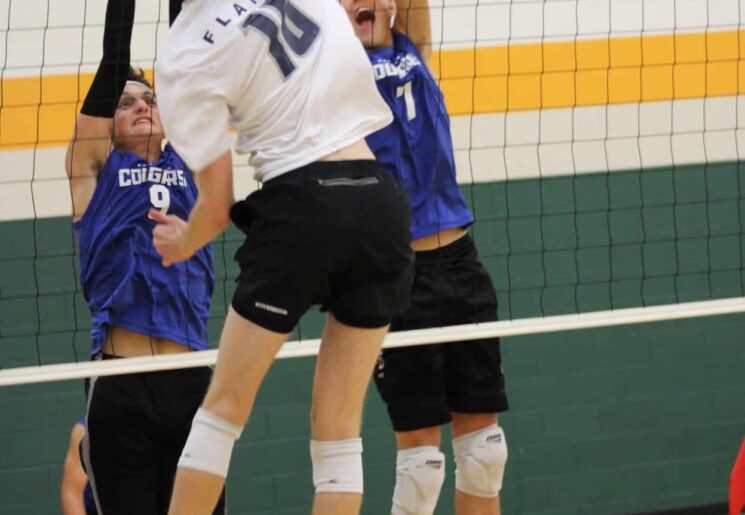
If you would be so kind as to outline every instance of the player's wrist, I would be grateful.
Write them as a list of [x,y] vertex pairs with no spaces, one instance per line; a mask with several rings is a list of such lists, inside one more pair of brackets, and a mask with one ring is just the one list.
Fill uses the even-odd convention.
[[194,232],[190,230],[190,223],[182,221],[174,227],[177,232],[178,236],[176,248],[176,253],[180,261],[186,260],[192,257],[200,247],[194,242],[194,238],[189,236]]

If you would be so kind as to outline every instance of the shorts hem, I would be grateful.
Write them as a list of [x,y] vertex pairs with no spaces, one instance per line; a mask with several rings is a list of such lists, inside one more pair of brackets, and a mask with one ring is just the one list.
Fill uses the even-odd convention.
[[297,322],[291,323],[273,322],[265,319],[257,315],[254,311],[241,308],[235,298],[231,302],[231,306],[236,313],[243,318],[269,331],[280,334],[288,334],[292,332],[297,324]]
[[338,310],[331,309],[329,310],[339,322],[348,326],[366,329],[378,329],[389,325],[392,317],[373,316],[369,316],[344,312],[339,312]]
[[449,423],[453,420],[449,413],[437,415],[431,414],[425,417],[419,416],[414,420],[411,419],[411,413],[421,415],[416,413],[416,407],[413,406],[406,410],[407,416],[407,420],[394,419],[389,409],[389,416],[394,432],[403,432],[414,431],[434,427],[438,427]]
[[479,414],[498,414],[508,411],[508,405],[506,397],[497,401],[491,400],[487,402],[483,401],[473,401],[450,407],[448,413],[421,413],[416,405],[397,407],[396,413],[406,414],[402,416],[395,415],[389,406],[388,413],[394,431],[399,432],[413,431],[433,427],[441,426],[452,422],[452,413]]
[[503,392],[487,397],[481,396],[477,398],[449,400],[449,408],[451,412],[472,414],[495,413],[500,413],[508,411],[509,405],[505,394]]

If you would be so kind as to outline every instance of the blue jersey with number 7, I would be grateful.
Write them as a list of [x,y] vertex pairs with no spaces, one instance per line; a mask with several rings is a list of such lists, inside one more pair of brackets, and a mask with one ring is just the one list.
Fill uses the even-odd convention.
[[411,40],[403,34],[394,32],[394,46],[369,51],[368,55],[374,70],[377,87],[394,114],[394,120],[389,126],[368,136],[367,141],[378,161],[386,167],[404,186],[410,198],[413,213],[411,229],[412,239],[418,239],[450,228],[470,226],[474,220],[457,185],[449,118],[440,89]]
[[82,218],[74,225],[80,252],[80,275],[83,293],[92,313],[91,354],[98,354],[110,328],[119,327],[148,336],[168,339],[193,349],[202,350],[208,347],[207,319],[214,280],[211,247],[203,248],[187,261],[164,268],[152,242],[152,231],[155,223],[147,217],[151,207],[186,220],[197,198],[197,190],[189,169],[170,146],[166,146],[159,161],[151,164],[132,153],[113,150],[100,172],[94,194]]

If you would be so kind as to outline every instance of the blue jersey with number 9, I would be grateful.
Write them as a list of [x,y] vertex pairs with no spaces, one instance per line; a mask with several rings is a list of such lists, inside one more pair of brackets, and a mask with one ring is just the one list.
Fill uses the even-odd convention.
[[449,118],[441,91],[411,40],[403,34],[394,32],[394,47],[382,48],[367,52],[373,66],[378,89],[394,114],[394,121],[389,126],[368,136],[367,141],[378,161],[382,164],[402,182],[410,198],[413,213],[411,231],[412,239],[417,239],[456,227],[467,227],[473,223],[473,216],[467,206],[457,185]]
[[164,268],[161,257],[152,245],[152,231],[155,223],[147,217],[151,207],[186,220],[197,198],[197,190],[190,171],[170,146],[166,146],[158,163],[150,163],[131,153],[113,150],[100,172],[94,194],[83,216],[74,226],[80,251],[80,273],[83,293],[92,313],[91,352],[97,354],[111,328],[120,327],[143,335],[167,339],[193,349],[202,350],[208,346],[207,320],[214,279],[211,247],[203,248],[187,261]]

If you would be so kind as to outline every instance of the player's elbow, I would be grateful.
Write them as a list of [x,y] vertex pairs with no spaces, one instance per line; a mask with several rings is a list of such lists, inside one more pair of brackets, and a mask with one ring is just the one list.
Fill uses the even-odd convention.
[[200,192],[199,202],[204,204],[203,208],[205,213],[209,218],[211,225],[222,230],[227,226],[230,221],[230,209],[234,201],[231,188],[230,190],[217,190],[205,192],[203,196]]
[[69,179],[73,178],[72,177],[72,156],[70,151],[68,150],[65,157],[65,171],[68,178]]
[[205,206],[205,210],[208,216],[210,224],[214,227],[222,230],[227,226],[230,221],[230,204],[220,201],[218,202],[210,202]]
[[217,214],[214,217],[214,222],[215,226],[220,228],[222,231],[226,228],[230,221],[229,211],[225,211]]

